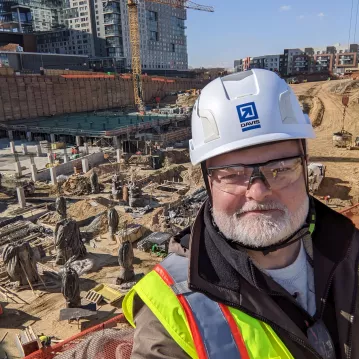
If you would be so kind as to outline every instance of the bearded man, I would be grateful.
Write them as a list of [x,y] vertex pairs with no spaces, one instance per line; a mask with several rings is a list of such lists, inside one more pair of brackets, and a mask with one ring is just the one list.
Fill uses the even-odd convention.
[[192,164],[201,165],[209,199],[203,204],[192,227],[174,238],[171,244],[172,253],[129,292],[123,303],[123,311],[127,319],[135,328],[134,344],[131,358],[161,359],[168,358],[252,358],[311,358],[359,358],[359,341],[354,338],[359,331],[358,265],[359,253],[359,233],[349,219],[332,210],[309,195],[307,169],[307,140],[315,137],[309,118],[303,113],[297,99],[289,86],[273,72],[262,70],[252,70],[216,79],[204,88],[193,109],[190,151]]

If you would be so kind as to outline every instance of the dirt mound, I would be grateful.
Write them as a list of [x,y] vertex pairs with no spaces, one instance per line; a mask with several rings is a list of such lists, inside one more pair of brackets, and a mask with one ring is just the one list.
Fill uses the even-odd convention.
[[336,81],[328,87],[328,91],[333,93],[340,94],[348,93],[352,91],[356,91],[359,90],[359,80],[343,80],[341,81]]
[[182,173],[182,177],[184,182],[190,184],[191,188],[191,190],[193,185],[195,188],[204,186],[204,183],[201,168],[200,166],[190,166],[188,170]]
[[186,167],[182,165],[173,164],[168,167],[165,167],[160,169],[145,177],[138,179],[136,179],[136,186],[141,187],[145,186],[146,185],[151,182],[154,183],[162,183],[167,180],[168,181],[178,180],[182,176],[182,172],[186,171]]
[[62,190],[64,194],[69,195],[83,195],[90,194],[91,192],[91,187],[90,180],[88,177],[82,176],[71,176],[64,183],[62,186]]
[[67,213],[68,217],[70,217],[78,221],[94,216],[98,215],[98,214],[107,210],[107,207],[101,204],[94,200],[83,200],[75,203],[69,207]]
[[181,164],[190,162],[189,153],[187,149],[183,150],[174,150],[166,151],[164,152],[165,156],[164,161],[164,166],[167,167],[172,164]]
[[299,95],[298,98],[302,106],[303,110],[304,113],[308,114],[312,122],[313,127],[317,127],[321,125],[323,118],[325,109],[322,101],[319,97],[304,95]]
[[177,106],[182,107],[193,107],[198,97],[198,95],[180,94],[177,99],[176,104]]

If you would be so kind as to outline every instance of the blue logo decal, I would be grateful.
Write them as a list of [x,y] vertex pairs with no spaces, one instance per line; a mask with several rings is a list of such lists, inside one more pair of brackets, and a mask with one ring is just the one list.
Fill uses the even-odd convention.
[[250,102],[242,105],[237,106],[237,110],[239,117],[241,125],[242,132],[243,132],[255,129],[261,128],[260,122],[255,104],[254,102]]

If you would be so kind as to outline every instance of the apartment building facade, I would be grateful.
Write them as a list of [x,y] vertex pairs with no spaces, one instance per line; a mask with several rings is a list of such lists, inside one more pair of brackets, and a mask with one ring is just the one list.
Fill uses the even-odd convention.
[[[113,58],[115,62],[120,62],[122,67],[131,68],[131,52],[127,0],[15,0],[11,1],[2,0],[9,3],[6,9],[0,4],[0,17],[6,18],[9,24],[11,16],[13,27],[9,26],[8,31],[14,31],[23,32],[27,23],[27,32],[36,32],[38,40],[38,52],[49,53],[86,55],[90,57]],[[141,40],[141,57],[143,71],[150,70],[188,70],[187,40],[185,32],[186,10],[165,5],[141,1],[138,5],[139,20]],[[15,5],[19,7],[18,16],[14,9]],[[16,22],[19,17],[21,21]]]
[[[244,71],[253,68],[261,68],[276,71],[275,68],[283,76],[292,76],[300,74],[327,72],[335,74],[343,74],[348,69],[358,68],[359,48],[359,44],[352,44],[348,47],[337,44],[332,46],[285,49],[281,55],[268,55],[250,58],[249,64],[240,68],[236,65],[239,60],[235,60],[235,71]],[[277,67],[273,66],[278,63]]]

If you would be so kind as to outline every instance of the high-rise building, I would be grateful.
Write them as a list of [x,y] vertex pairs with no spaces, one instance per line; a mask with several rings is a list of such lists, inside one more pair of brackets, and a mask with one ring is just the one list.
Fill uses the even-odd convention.
[[[93,58],[113,58],[116,68],[120,62],[121,67],[131,68],[131,52],[127,0],[1,0],[0,5],[0,32],[2,24],[7,23],[8,31],[29,32],[36,32],[38,40],[38,51],[63,54],[87,55]],[[138,5],[139,22],[141,39],[141,56],[142,68],[144,72],[149,71],[184,70],[188,69],[187,40],[185,32],[186,10],[149,2],[141,1]]]
[[31,0],[2,0],[0,3],[0,31],[14,32],[31,33],[33,32],[32,21],[31,4]]

